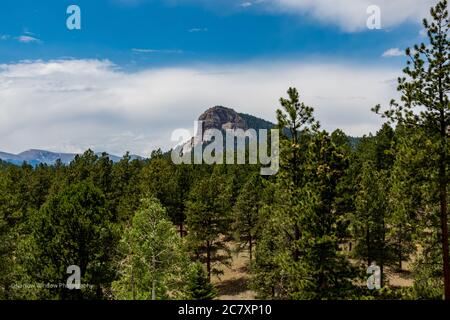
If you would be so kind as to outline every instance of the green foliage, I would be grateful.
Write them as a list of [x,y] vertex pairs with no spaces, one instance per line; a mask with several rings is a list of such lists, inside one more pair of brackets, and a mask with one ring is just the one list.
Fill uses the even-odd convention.
[[120,265],[120,279],[113,284],[114,295],[119,299],[125,299],[142,300],[176,298],[179,293],[176,289],[181,286],[186,279],[186,271],[188,264],[188,258],[182,241],[169,221],[165,210],[157,200],[152,198],[144,198],[141,206],[134,216],[131,227],[126,231],[121,241],[120,246],[125,256]]
[[212,274],[220,274],[220,270],[213,266],[219,263],[227,265],[230,258],[230,251],[226,244],[226,241],[230,234],[231,214],[230,202],[232,195],[232,185],[229,177],[223,173],[224,166],[216,166],[212,174],[201,179],[192,187],[186,206],[187,217],[188,241],[191,247],[194,251],[197,259],[205,263],[209,280]]
[[6,179],[5,175],[0,170],[0,271],[0,299],[6,299],[10,297],[10,287],[12,284],[12,269],[11,271],[12,263],[14,246],[13,248],[14,239],[10,229],[10,225],[8,222],[7,210],[8,197]]
[[387,195],[389,186],[388,180],[383,171],[378,172],[373,163],[368,162],[363,165],[358,182],[358,192],[355,199],[356,209],[355,218],[353,221],[354,236],[356,241],[354,256],[362,259],[367,263],[366,268],[374,262],[381,268],[382,281],[384,277],[384,268],[396,262],[396,258],[394,252],[393,247],[388,236],[389,231],[388,218],[390,214]]
[[[33,227],[28,243],[29,247],[29,258],[26,265],[26,270],[28,274],[35,283],[50,284],[57,285],[57,288],[44,288],[38,293],[38,297],[46,298],[73,299],[93,298],[100,299],[105,297],[105,293],[115,276],[115,273],[112,262],[114,255],[117,236],[116,235],[115,227],[111,222],[111,213],[105,210],[105,198],[102,192],[90,182],[81,182],[67,187],[59,193],[51,196],[38,212],[30,219]],[[81,283],[86,285],[80,290],[69,290],[58,285],[66,283],[68,276],[66,270],[71,265],[78,265],[81,270]]]
[[[213,299],[218,295],[210,277],[221,274],[224,265],[230,266],[232,235],[241,248],[249,246],[251,287],[261,299],[431,299],[450,298],[450,260],[448,252],[448,212],[450,51],[448,1],[442,0],[431,11],[431,22],[424,21],[429,43],[417,45],[406,51],[407,65],[398,81],[401,101],[391,101],[391,108],[381,114],[388,120],[375,135],[371,134],[360,139],[348,137],[339,129],[330,134],[320,129],[312,108],[301,102],[299,92],[289,87],[288,97],[280,99],[281,108],[276,111],[277,127],[281,130],[280,171],[276,176],[260,177],[258,165],[173,165],[168,154],[156,149],[148,160],[132,160],[128,153],[116,164],[105,154],[97,155],[90,149],[67,165],[58,160],[53,166],[9,165],[0,160],[0,299]],[[403,268],[402,262],[409,261],[414,285],[408,288],[392,287],[386,275],[382,290],[371,291],[364,287],[366,272],[360,266],[374,261],[381,267],[384,275]],[[82,291],[64,289],[68,277],[67,268],[71,265],[81,266]],[[272,123],[241,113],[250,128],[272,129]],[[345,244],[355,244],[351,254],[343,250]]]
[[245,121],[248,127],[257,130],[261,129],[265,129],[269,130],[274,128],[275,124],[272,123],[263,119],[261,119],[251,115],[240,113],[239,114]]
[[300,102],[298,92],[292,88],[288,90],[289,99],[280,99],[283,110],[276,111],[281,129],[286,127],[290,134],[283,139],[281,154],[281,169],[275,182],[273,203],[266,208],[271,212],[270,226],[264,226],[273,232],[268,233],[264,232],[260,244],[264,249],[257,251],[255,270],[259,278],[263,275],[267,275],[267,281],[257,280],[253,282],[261,297],[300,299],[322,299],[347,297],[352,287],[352,281],[355,271],[346,258],[339,251],[339,244],[348,235],[345,215],[340,205],[340,186],[346,173],[348,162],[344,145],[336,146],[329,135],[324,132],[318,132],[318,124],[313,117],[313,109]]
[[[324,131],[314,136],[307,148],[307,158],[304,164],[305,170],[304,183],[300,197],[300,211],[295,213],[294,218],[301,227],[300,237],[293,241],[294,254],[282,254],[281,259],[281,264],[287,272],[287,285],[289,297],[296,299],[318,299],[345,298],[353,288],[352,281],[355,276],[356,271],[345,257],[339,250],[339,244],[348,237],[348,223],[338,201],[340,197],[340,186],[346,173],[348,162],[342,149],[336,146]],[[298,249],[298,257],[294,251]]]
[[[264,220],[265,222],[265,226],[261,232],[261,238],[257,243],[255,260],[251,269],[252,276],[251,281],[251,287],[256,291],[258,299],[277,299],[282,298],[283,291],[282,275],[279,268],[277,257],[278,253],[283,250],[284,239],[283,238],[279,231],[276,218],[268,218]],[[266,207],[264,210],[270,211],[270,207]]]
[[188,166],[184,165],[176,166],[171,163],[169,159],[161,154],[153,154],[149,164],[144,167],[141,173],[141,184],[143,194],[150,194],[157,198],[166,209],[170,218],[173,223],[179,225],[180,229],[180,234],[183,235],[183,225],[185,221],[185,201],[190,188],[190,171]]
[[192,264],[189,276],[187,283],[186,294],[185,298],[191,300],[213,300],[217,296],[217,292],[213,285],[209,281],[206,273],[202,264],[199,263]]
[[[422,189],[429,188],[429,196],[425,196],[416,211],[419,215],[418,221],[422,235],[428,233],[428,238],[421,243],[425,253],[433,249],[442,253],[435,252],[433,256],[441,256],[442,262],[438,263],[437,259],[431,259],[434,263],[441,264],[444,278],[444,295],[446,299],[450,299],[450,266],[448,220],[448,187],[449,163],[448,159],[449,139],[450,103],[448,93],[450,89],[450,43],[449,38],[450,24],[447,0],[441,0],[430,10],[432,21],[424,20],[423,24],[428,36],[428,44],[422,43],[406,50],[407,66],[403,71],[405,76],[398,78],[398,89],[401,94],[401,102],[392,100],[390,109],[381,114],[391,122],[397,123],[411,132],[411,138],[426,148],[427,152],[423,154],[419,151],[416,155],[421,160],[425,160],[426,164],[421,171],[425,170],[424,176],[430,178],[418,182]],[[398,150],[410,157],[417,149],[417,144],[412,146],[407,139],[402,139],[404,146]],[[432,274],[437,265],[416,266],[420,268],[430,268],[430,271],[418,270],[418,274]],[[434,241],[430,243],[427,239],[435,239],[434,234],[440,239],[440,245]],[[375,106],[374,111],[379,112],[381,106]],[[429,292],[421,288],[420,292]]]
[[260,219],[260,209],[262,205],[262,198],[263,189],[262,178],[258,173],[254,173],[248,180],[241,190],[233,209],[233,229],[235,234],[235,238],[242,247],[248,246],[249,256],[250,263],[252,260],[254,247],[256,242],[259,237],[260,231],[262,227]]

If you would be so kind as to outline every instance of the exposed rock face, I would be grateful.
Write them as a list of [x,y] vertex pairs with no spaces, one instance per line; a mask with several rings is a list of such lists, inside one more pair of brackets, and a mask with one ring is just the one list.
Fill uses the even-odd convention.
[[198,128],[199,130],[191,140],[185,143],[182,148],[181,154],[185,154],[190,152],[196,145],[201,144],[206,144],[213,138],[206,133],[204,133],[208,130],[213,129],[222,130],[224,131],[228,129],[234,130],[238,129],[247,130],[248,128],[246,121],[233,109],[220,106],[215,106],[205,111],[197,120],[202,122],[202,128]]
[[237,112],[232,109],[219,106],[217,106],[207,110],[200,116],[198,120],[203,122],[203,131],[210,129],[217,129],[221,130],[232,129],[240,129],[247,130],[248,128],[246,122]]

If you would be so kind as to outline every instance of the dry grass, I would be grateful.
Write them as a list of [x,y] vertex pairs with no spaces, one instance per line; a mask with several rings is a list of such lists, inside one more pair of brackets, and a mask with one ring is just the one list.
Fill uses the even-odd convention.
[[[248,267],[249,260],[248,251],[245,249],[238,253],[235,252],[236,243],[231,242],[227,245],[233,250],[231,265],[230,267],[222,266],[223,275],[219,276],[214,276],[212,280],[218,291],[218,300],[256,300],[256,293],[249,288],[249,283],[250,277]],[[413,285],[413,278],[411,272],[411,263],[403,262],[403,269],[401,272],[388,268],[385,270],[388,277],[388,282],[390,287],[409,287]]]
[[403,269],[401,272],[395,271],[390,270],[388,267],[387,272],[389,285],[392,287],[409,287],[413,286],[414,281],[413,276],[411,272],[411,262],[403,262]]
[[[213,277],[212,281],[215,285],[219,293],[218,298],[220,300],[255,300],[255,293],[249,289],[249,274],[247,265],[249,261],[248,254],[245,250],[241,252],[232,254],[232,260],[231,267],[222,267],[224,274],[219,277]],[[234,250],[234,244],[230,242],[230,247]]]

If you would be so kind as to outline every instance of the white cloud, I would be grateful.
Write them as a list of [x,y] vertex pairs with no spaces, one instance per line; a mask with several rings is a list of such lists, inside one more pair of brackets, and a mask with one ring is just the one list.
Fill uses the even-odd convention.
[[382,55],[382,57],[396,57],[403,56],[405,55],[404,51],[403,51],[398,48],[393,48],[386,50]]
[[284,62],[265,61],[235,65],[216,65],[153,69],[127,73],[108,61],[90,60],[62,60],[58,61],[30,61],[0,66],[0,150],[14,153],[33,148],[48,149],[54,151],[78,152],[89,147],[99,151],[121,154],[128,150],[145,156],[158,147],[168,148],[174,145],[170,140],[172,130],[179,128],[193,129],[193,122],[207,108],[216,105],[222,105],[234,108],[238,111],[275,121],[275,110],[279,105],[278,100],[291,85],[299,88],[302,100],[316,109],[316,115],[326,130],[341,128],[351,135],[360,135],[378,130],[381,121],[378,116],[370,112],[370,108],[379,103],[387,103],[395,94],[395,79],[400,71],[389,69],[348,64]]
[[16,41],[17,40],[22,43],[39,43],[42,41],[37,38],[27,35],[22,35],[17,37],[16,36]]
[[[208,8],[221,10],[219,12],[231,12],[235,9],[241,10],[243,9],[260,10],[277,13],[298,14],[300,19],[304,16],[312,17],[321,23],[338,26],[341,29],[348,32],[353,32],[366,30],[368,16],[367,8],[372,5],[377,5],[381,10],[381,20],[383,29],[389,29],[405,22],[411,21],[420,23],[424,17],[428,17],[430,8],[436,4],[439,0],[213,0],[161,0],[172,4],[170,5],[179,4],[191,3],[202,5]],[[152,0],[114,0],[120,3],[137,5]]]
[[8,35],[4,35],[0,34],[0,40],[7,40],[11,37]]
[[[216,8],[221,12],[228,11],[232,8],[258,10],[274,13],[292,14],[299,15],[299,20],[306,16],[311,17],[320,23],[335,26],[347,32],[354,32],[367,30],[367,20],[369,16],[367,13],[367,8],[372,5],[376,5],[380,7],[381,11],[381,21],[383,29],[389,29],[395,26],[408,21],[419,22],[425,17],[429,16],[429,11],[430,7],[436,4],[439,0],[213,0],[163,0],[172,4],[196,3],[212,9]],[[122,1],[132,1],[130,0],[119,0]]]
[[239,4],[239,6],[245,8],[250,7],[254,4],[252,2],[246,1],[247,2],[243,2]]
[[318,20],[330,24],[334,24],[346,31],[360,31],[365,29],[368,16],[366,12],[367,8],[371,5],[376,5],[380,7],[381,13],[382,28],[386,29],[407,21],[413,21],[418,22],[428,15],[430,7],[438,2],[435,0],[340,0],[273,0],[267,2],[284,11],[296,12],[302,14],[308,13],[313,15]]

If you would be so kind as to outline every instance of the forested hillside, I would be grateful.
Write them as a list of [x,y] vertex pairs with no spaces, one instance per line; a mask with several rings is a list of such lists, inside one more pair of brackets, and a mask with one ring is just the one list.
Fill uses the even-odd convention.
[[[424,23],[430,42],[407,50],[408,64],[398,81],[400,101],[393,101],[388,109],[378,106],[373,109],[387,120],[376,134],[368,134],[356,142],[341,130],[324,132],[314,115],[314,109],[302,103],[301,90],[290,88],[274,112],[281,132],[279,173],[272,176],[260,176],[260,165],[173,165],[170,155],[156,149],[148,159],[133,159],[127,154],[118,162],[88,150],[68,164],[58,161],[53,165],[15,165],[0,161],[0,299],[215,299],[220,293],[217,288],[224,270],[233,264],[236,251],[245,252],[249,288],[261,299],[435,299],[450,298],[450,281],[448,231],[448,191],[450,104],[450,59],[448,2],[443,0],[432,11],[432,21]],[[70,264],[81,268],[81,290],[69,290],[59,284],[66,284]],[[381,289],[371,291],[367,286],[367,268],[374,264],[381,268]],[[392,283],[394,273],[406,273],[412,282],[400,287]],[[252,126],[271,126],[268,122],[246,115],[240,115]]]

